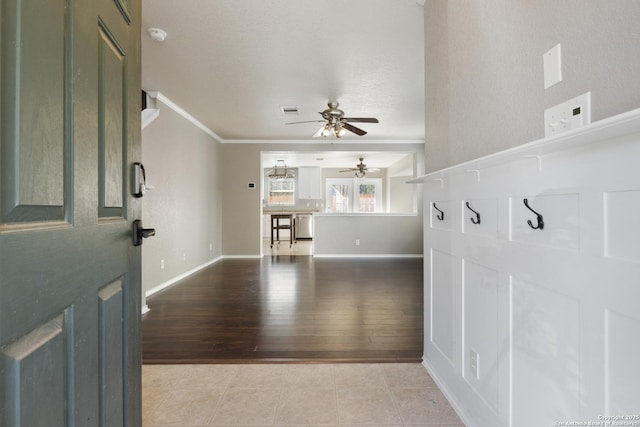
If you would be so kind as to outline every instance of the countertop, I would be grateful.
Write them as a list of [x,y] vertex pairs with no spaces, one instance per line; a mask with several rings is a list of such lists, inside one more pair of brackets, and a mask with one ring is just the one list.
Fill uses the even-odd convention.
[[265,215],[278,214],[315,214],[319,213],[319,210],[315,209],[294,209],[290,210],[286,209],[263,209],[263,214]]

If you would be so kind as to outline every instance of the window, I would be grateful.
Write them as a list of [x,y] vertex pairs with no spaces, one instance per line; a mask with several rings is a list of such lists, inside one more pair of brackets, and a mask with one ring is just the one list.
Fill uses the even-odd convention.
[[337,213],[346,213],[350,212],[350,203],[353,186],[352,180],[348,179],[327,179],[327,200],[328,212]]
[[268,205],[273,206],[290,206],[295,205],[295,178],[270,178],[268,181]]
[[382,212],[382,180],[377,178],[373,179],[326,179],[326,198],[327,212],[336,213],[343,213],[356,212],[369,213]]
[[[358,186],[359,192],[358,190],[357,198],[358,198],[357,202],[359,212],[376,212],[376,185],[371,183],[359,183]],[[378,195],[378,199],[381,197]]]

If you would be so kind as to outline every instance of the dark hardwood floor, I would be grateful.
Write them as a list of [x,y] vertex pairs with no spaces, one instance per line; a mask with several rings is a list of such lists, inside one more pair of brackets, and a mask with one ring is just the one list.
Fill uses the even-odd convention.
[[146,302],[152,310],[143,317],[143,363],[231,363],[317,361],[345,362],[354,361],[381,362],[420,361],[423,353],[423,260],[414,258],[371,258],[367,259],[315,258],[308,256],[272,256],[259,259],[225,259],[185,279],[181,282],[149,298]]

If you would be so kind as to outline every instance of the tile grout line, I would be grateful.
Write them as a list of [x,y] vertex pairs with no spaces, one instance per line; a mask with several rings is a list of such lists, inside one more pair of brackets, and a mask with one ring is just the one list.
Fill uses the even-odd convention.
[[[387,374],[383,365],[382,369],[383,373],[383,377],[388,391],[390,395],[395,408],[400,418],[402,425],[402,426],[406,426],[406,423],[396,398],[393,392],[393,390],[389,383],[387,378]],[[392,365],[389,366],[393,366],[393,363]]]
[[[226,383],[224,390],[217,403],[215,408],[212,412],[212,414],[206,424],[207,425],[213,425],[213,421],[215,418],[225,399],[230,388],[231,380],[231,378],[229,378]],[[237,368],[233,370],[237,372]]]

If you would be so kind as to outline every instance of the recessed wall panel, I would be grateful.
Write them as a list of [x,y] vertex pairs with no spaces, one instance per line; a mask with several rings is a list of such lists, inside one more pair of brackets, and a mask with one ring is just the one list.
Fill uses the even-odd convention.
[[99,192],[100,207],[99,212],[101,217],[122,216],[122,211],[124,196],[123,182],[125,178],[125,99],[124,95],[125,85],[125,55],[109,31],[105,27],[100,27],[99,52]]
[[0,58],[2,63],[2,86],[0,171],[1,197],[0,223],[13,223],[64,219],[65,173],[65,115],[67,103],[65,97],[65,40],[68,36],[65,9],[67,5],[65,0],[22,2],[14,0],[7,0],[2,5],[5,17],[2,21]]
[[[497,413],[498,397],[498,316],[498,271],[469,261],[465,259],[463,264],[464,338],[464,359],[463,374],[465,379],[474,389],[495,413]],[[475,364],[469,359],[472,351],[477,355]],[[476,367],[475,372],[472,365]]]
[[[0,420],[3,426],[67,426],[67,371],[63,367],[71,368],[67,362],[67,343],[63,323],[64,316],[60,315],[1,349],[2,364],[1,369],[6,380],[0,386],[4,388],[2,395],[4,401],[0,403],[0,407],[5,409],[4,419]],[[34,405],[38,405],[38,411],[33,410]]]
[[453,202],[450,200],[438,200],[430,202],[431,227],[436,229],[453,230],[455,225],[455,213],[453,207]]
[[634,318],[608,309],[605,316],[605,403],[606,413],[610,415],[637,414],[640,407],[640,394],[637,389],[640,382],[640,366],[637,361],[640,354],[640,318]]
[[640,262],[640,222],[638,219],[638,212],[640,212],[640,190],[627,191],[607,192],[604,196],[605,222],[605,256]]
[[548,289],[538,284],[528,282],[511,277],[510,299],[511,349],[511,389],[512,427],[537,427],[543,425],[554,425],[558,422],[569,420],[580,420],[580,305],[577,299]]
[[455,363],[455,318],[456,314],[455,305],[455,259],[452,255],[432,249],[431,259],[431,341],[448,360],[453,364]]
[[[510,230],[511,240],[529,244],[541,245],[574,251],[578,251],[580,247],[580,226],[581,222],[580,207],[580,196],[576,194],[556,194],[552,195],[540,195],[533,197],[510,198]],[[542,216],[544,225],[542,229],[533,229],[527,222],[531,221],[533,226],[538,226],[537,215],[524,205],[524,198],[527,198],[529,207]]]
[[[475,234],[485,236],[489,238],[496,238],[498,231],[498,203],[497,199],[471,199],[462,201],[462,229],[464,233]],[[466,203],[469,203],[470,208],[478,213],[479,217],[467,207]]]

